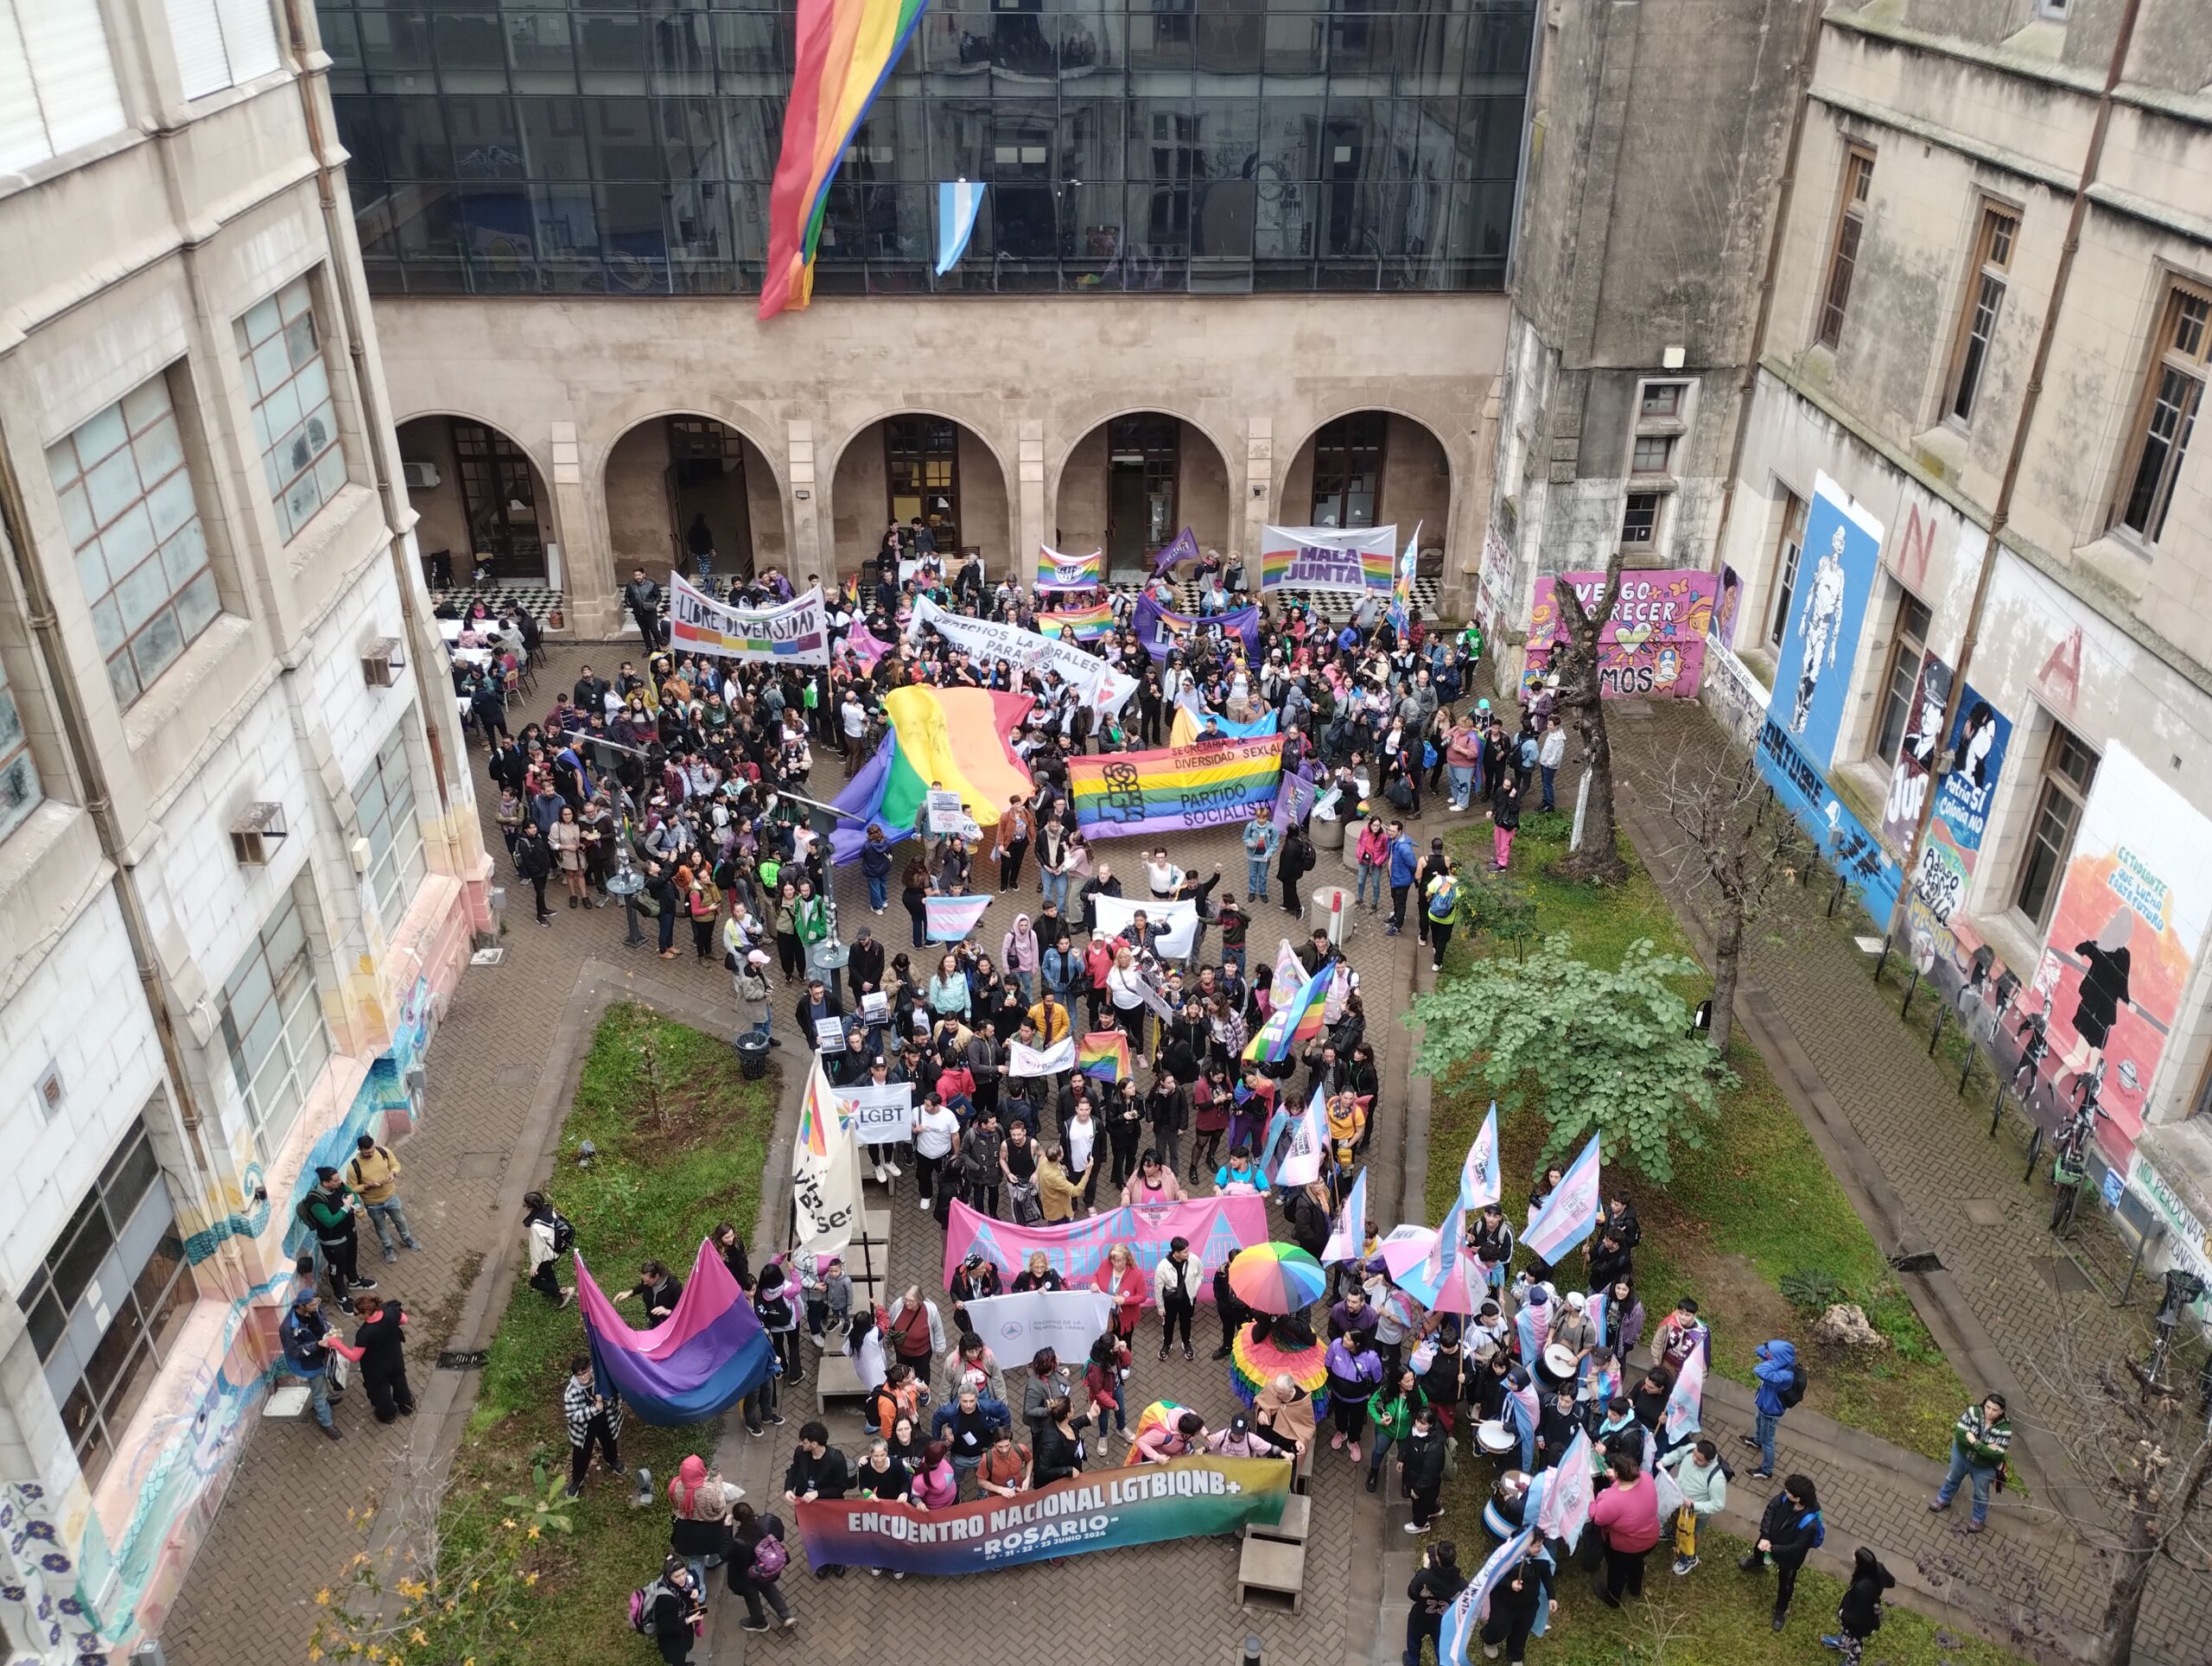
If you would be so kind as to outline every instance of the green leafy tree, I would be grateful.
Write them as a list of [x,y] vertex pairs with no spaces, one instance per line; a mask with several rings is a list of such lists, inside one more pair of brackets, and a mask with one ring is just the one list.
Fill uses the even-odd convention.
[[1556,933],[1523,958],[1478,960],[1467,972],[1416,1001],[1408,1021],[1424,1028],[1414,1069],[1434,1078],[1468,1065],[1509,1109],[1531,1103],[1549,1123],[1545,1158],[1567,1154],[1597,1133],[1611,1161],[1625,1161],[1657,1184],[1671,1180],[1675,1146],[1700,1148],[1717,1111],[1717,1094],[1737,1083],[1706,1040],[1691,1033],[1692,1009],[1672,981],[1701,976],[1701,968],[1684,957],[1659,954],[1649,938],[1630,944],[1617,969],[1609,971],[1574,957],[1571,937]]

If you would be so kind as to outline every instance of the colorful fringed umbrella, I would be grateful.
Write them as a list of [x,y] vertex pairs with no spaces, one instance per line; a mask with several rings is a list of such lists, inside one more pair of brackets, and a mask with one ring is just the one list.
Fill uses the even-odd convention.
[[1279,1315],[1300,1311],[1321,1297],[1326,1287],[1326,1277],[1319,1262],[1308,1252],[1294,1245],[1273,1241],[1240,1250],[1230,1263],[1229,1281],[1231,1291],[1249,1309]]

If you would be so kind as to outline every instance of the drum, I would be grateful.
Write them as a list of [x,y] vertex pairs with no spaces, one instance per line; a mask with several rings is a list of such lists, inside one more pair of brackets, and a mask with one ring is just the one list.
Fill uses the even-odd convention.
[[1495,1457],[1516,1450],[1521,1443],[1503,1421],[1497,1420],[1483,1420],[1477,1427],[1476,1441],[1479,1449],[1487,1454]]
[[1573,1381],[1577,1373],[1577,1360],[1574,1351],[1564,1345],[1554,1343],[1547,1345],[1543,1351],[1543,1363],[1546,1370],[1555,1382]]

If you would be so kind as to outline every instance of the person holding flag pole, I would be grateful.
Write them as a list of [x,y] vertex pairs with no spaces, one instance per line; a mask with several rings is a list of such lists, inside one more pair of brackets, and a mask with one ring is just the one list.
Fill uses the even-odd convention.
[[1596,1227],[1601,1205],[1600,1141],[1594,1135],[1567,1170],[1522,1236],[1522,1244],[1546,1265],[1555,1265],[1566,1253],[1582,1243]]

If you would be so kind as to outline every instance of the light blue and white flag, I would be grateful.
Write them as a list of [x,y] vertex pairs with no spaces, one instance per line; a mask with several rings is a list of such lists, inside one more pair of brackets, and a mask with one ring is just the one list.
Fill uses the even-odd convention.
[[1522,1245],[1547,1264],[1556,1262],[1566,1252],[1582,1242],[1596,1226],[1600,1205],[1599,1140],[1594,1135],[1571,1166],[1521,1238]]
[[1465,1666],[1477,1630],[1487,1617],[1488,1598],[1522,1559],[1533,1536],[1533,1529],[1524,1529],[1497,1548],[1453,1601],[1442,1618],[1437,1655],[1441,1666]]
[[1459,1194],[1460,1202],[1466,1210],[1476,1211],[1499,1201],[1502,1195],[1496,1103],[1492,1101],[1484,1124],[1463,1162]]
[[977,926],[993,899],[989,896],[933,896],[925,898],[925,935],[931,942],[961,942]]
[[959,262],[969,243],[984,197],[985,183],[962,179],[952,182],[940,182],[938,188],[938,245],[935,274],[941,277]]

